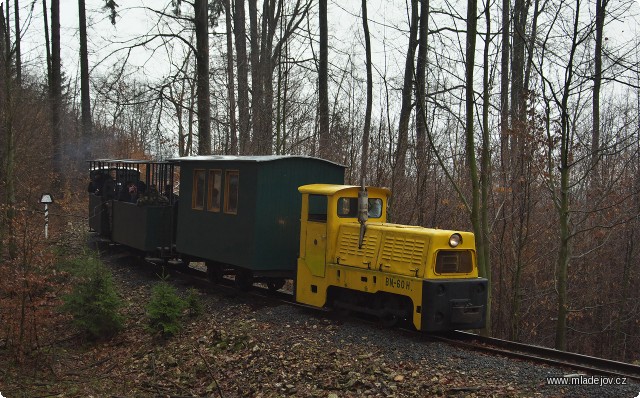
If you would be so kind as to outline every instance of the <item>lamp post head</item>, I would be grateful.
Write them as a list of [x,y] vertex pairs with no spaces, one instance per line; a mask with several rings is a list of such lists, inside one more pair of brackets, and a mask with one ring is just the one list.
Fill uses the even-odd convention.
[[46,204],[50,204],[54,202],[53,199],[52,195],[48,193],[43,193],[40,200],[40,203]]

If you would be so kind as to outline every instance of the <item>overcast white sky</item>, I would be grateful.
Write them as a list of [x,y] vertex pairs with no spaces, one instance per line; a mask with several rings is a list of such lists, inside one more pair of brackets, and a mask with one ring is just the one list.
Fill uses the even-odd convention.
[[[104,0],[86,0],[89,34],[90,68],[94,67],[96,63],[116,47],[108,45],[107,40],[123,41],[143,34],[152,29],[151,24],[157,19],[141,8],[147,3],[156,7],[160,4],[169,4],[170,0],[120,0],[117,24],[113,27],[109,20],[107,11],[103,9]],[[402,70],[408,37],[404,33],[408,27],[405,5],[408,0],[368,0],[368,7],[373,50],[374,66],[381,70],[388,66],[390,77]],[[335,48],[330,53],[330,61],[339,64],[343,63],[339,56],[351,53],[357,66],[363,70],[364,55],[363,54],[360,0],[329,0],[329,30],[332,35],[329,44]],[[23,62],[30,73],[45,74],[44,57],[45,52],[42,16],[42,2],[35,0],[21,0],[21,19],[23,34]],[[78,23],[77,0],[61,0],[62,57],[63,67],[68,78],[74,80],[78,72]],[[157,56],[152,62],[144,63],[148,58],[139,51],[131,60],[144,68],[143,74],[147,77],[159,77],[169,72],[165,56]],[[638,30],[634,19],[629,18],[608,26],[606,34],[613,40],[621,37],[638,36]],[[432,8],[442,4],[445,0],[432,0]],[[110,63],[106,63],[96,71],[105,71]],[[224,29],[223,18],[217,30],[221,33]],[[640,14],[640,0],[636,0],[637,9],[636,15]],[[462,3],[462,10],[456,10],[464,16],[465,8]],[[480,21],[479,28],[484,30],[484,21]],[[13,15],[13,0],[9,4]]]
[[[119,1],[119,15],[116,25],[112,26],[108,18],[108,12],[103,9],[104,0],[86,0],[87,15],[89,27],[89,47],[91,68],[114,48],[107,45],[106,38],[123,41],[144,34],[150,30],[155,19],[140,7],[148,4],[159,5],[161,1],[129,0]],[[403,9],[404,2],[376,0],[370,1],[369,9],[370,27],[374,41],[374,57],[382,53],[381,41],[384,36],[388,46],[406,47],[406,43],[402,33],[385,27],[384,25],[407,27],[404,21],[406,14]],[[23,62],[30,72],[43,73],[45,49],[42,16],[42,2],[33,3],[22,0],[21,9],[21,19],[23,34]],[[341,51],[349,51],[350,42],[355,34],[361,38],[360,0],[335,1],[329,1],[329,30],[335,35],[331,44]],[[62,59],[63,67],[68,75],[75,75],[78,68],[78,15],[77,0],[61,0]],[[146,76],[161,76],[164,70],[162,62],[156,60],[152,66],[148,65],[145,71]],[[140,52],[132,59],[140,65],[146,59]],[[224,32],[224,20],[221,20],[217,32]],[[29,20],[29,8],[33,5],[32,16]],[[9,1],[12,12],[13,19],[13,1]]]

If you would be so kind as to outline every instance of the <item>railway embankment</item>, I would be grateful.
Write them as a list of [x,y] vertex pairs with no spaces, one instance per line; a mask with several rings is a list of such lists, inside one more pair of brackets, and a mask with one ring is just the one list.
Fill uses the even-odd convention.
[[[14,367],[3,368],[0,390],[5,397],[26,396],[66,396],[123,397],[142,396],[175,397],[424,397],[638,397],[640,384],[629,380],[623,385],[612,385],[623,380],[604,379],[597,382],[594,375],[581,375],[572,370],[494,355],[454,346],[438,341],[428,341],[396,329],[386,329],[357,320],[339,319],[313,311],[246,294],[216,291],[215,286],[199,290],[199,296],[205,313],[195,318],[185,317],[182,332],[165,340],[146,327],[146,307],[153,285],[160,280],[158,267],[136,263],[131,257],[111,253],[103,258],[112,271],[125,305],[126,325],[124,331],[108,341],[86,342],[70,331],[58,338],[56,345],[50,348],[47,366],[20,373]],[[172,274],[170,281],[183,295],[192,285],[178,274]]]

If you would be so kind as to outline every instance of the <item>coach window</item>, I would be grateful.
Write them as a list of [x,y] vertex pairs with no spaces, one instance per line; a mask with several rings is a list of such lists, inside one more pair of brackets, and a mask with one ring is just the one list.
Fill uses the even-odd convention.
[[221,170],[216,169],[214,170],[209,170],[208,183],[207,208],[208,211],[217,212],[221,211],[220,210],[221,184]]
[[323,195],[315,195],[309,194],[308,216],[308,220],[318,222],[327,222],[327,197]]
[[205,190],[205,170],[197,169],[194,170],[193,179],[192,204],[192,208],[198,210],[204,210]]
[[238,206],[239,180],[239,171],[235,170],[227,170],[225,173],[225,184],[224,207],[224,212],[230,214],[237,214]]

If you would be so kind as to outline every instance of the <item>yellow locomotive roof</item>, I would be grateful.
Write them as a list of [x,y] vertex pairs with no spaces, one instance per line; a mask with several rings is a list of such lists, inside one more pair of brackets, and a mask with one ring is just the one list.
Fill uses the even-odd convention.
[[473,235],[473,233],[469,231],[442,229],[435,227],[426,227],[414,225],[407,225],[383,222],[374,222],[367,222],[367,228],[381,230],[390,230],[405,231],[410,233],[414,233],[426,235],[448,237],[455,232],[463,235]]
[[[321,184],[310,184],[298,187],[299,192],[305,194],[328,195],[333,195],[339,192],[344,191],[359,190],[361,186],[349,185]],[[387,188],[385,188],[366,186],[367,189],[371,194],[389,197],[391,195],[391,191]]]

